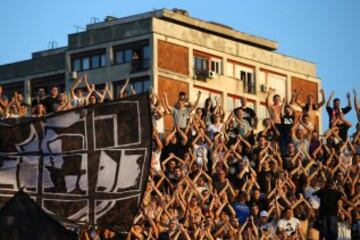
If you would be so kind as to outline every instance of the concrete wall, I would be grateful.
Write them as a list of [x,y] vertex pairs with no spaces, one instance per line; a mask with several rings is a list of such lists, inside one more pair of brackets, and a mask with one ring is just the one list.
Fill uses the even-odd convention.
[[228,54],[232,56],[239,57],[263,64],[276,67],[283,70],[316,77],[316,67],[314,64],[284,55],[274,52],[268,51],[258,48],[226,39],[193,29],[163,20],[161,19],[153,18],[153,31],[161,35],[167,36],[171,38],[180,40],[186,43],[192,43],[196,45],[201,46]]
[[[190,99],[195,100],[196,96],[196,91],[199,87],[211,91],[220,92],[222,106],[226,109],[228,96],[235,97],[243,96],[252,102],[255,110],[260,116],[269,117],[264,105],[266,93],[261,91],[260,87],[262,83],[271,86],[276,85],[282,78],[284,84],[283,89],[284,93],[282,97],[288,96],[290,98],[292,91],[299,86],[298,81],[291,79],[302,79],[301,85],[318,99],[319,91],[321,84],[320,80],[316,75],[316,66],[311,63],[274,52],[269,51],[226,39],[173,23],[154,18],[153,21],[154,41],[158,44],[154,47],[158,57],[163,55],[163,50],[164,46],[181,46],[188,49],[188,69],[189,75],[185,72],[181,72],[177,69],[182,67],[182,60],[177,63],[177,66],[166,66],[162,63],[163,59],[158,59],[158,65],[154,70],[154,75],[155,79],[166,78],[189,85]],[[212,55],[221,57],[223,65],[223,73],[205,81],[199,81],[194,79],[193,66],[193,56],[196,51],[200,51]],[[256,80],[256,94],[245,93],[243,87],[243,82],[234,77],[229,77],[227,65],[229,61],[238,63],[253,69]],[[173,60],[166,56],[166,62],[176,62],[177,58],[177,54],[168,47],[168,55],[172,56]],[[176,95],[180,91],[175,84],[165,85]],[[156,89],[161,90],[165,88],[159,85]],[[276,76],[280,79],[275,82],[272,82]],[[317,117],[321,121],[321,112]]]

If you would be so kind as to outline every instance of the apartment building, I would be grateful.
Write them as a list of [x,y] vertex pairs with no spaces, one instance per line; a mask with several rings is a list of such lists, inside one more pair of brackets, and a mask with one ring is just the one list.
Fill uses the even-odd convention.
[[[321,82],[316,73],[316,64],[282,54],[277,52],[278,42],[241,32],[221,24],[193,18],[186,11],[177,9],[170,10],[163,9],[121,18],[106,17],[104,21],[87,25],[85,31],[68,35],[68,46],[32,53],[32,59],[0,66],[0,83],[8,95],[15,91],[22,92],[29,103],[39,87],[45,87],[49,93],[51,86],[56,85],[68,92],[76,76],[87,74],[90,82],[95,83],[98,89],[102,89],[107,82],[116,97],[126,78],[130,78],[132,84],[137,92],[143,92],[151,88],[161,96],[167,90],[170,104],[174,104],[180,91],[185,91],[193,101],[198,91],[202,92],[200,105],[203,105],[206,98],[219,98],[226,112],[240,105],[240,97],[246,97],[250,106],[256,111],[260,120],[269,116],[265,106],[265,99],[268,88],[272,88],[283,98],[291,95],[292,90],[302,88],[306,91],[299,101],[304,101],[309,93],[318,101]],[[168,131],[171,126],[170,118],[165,118],[165,125]],[[318,116],[319,129],[321,130],[321,112]]]

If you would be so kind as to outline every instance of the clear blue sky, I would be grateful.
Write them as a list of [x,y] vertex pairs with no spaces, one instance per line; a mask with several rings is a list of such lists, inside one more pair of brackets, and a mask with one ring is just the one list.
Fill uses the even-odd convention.
[[[180,8],[188,10],[191,16],[228,25],[238,30],[257,35],[279,42],[279,52],[292,56],[311,61],[317,64],[318,74],[322,81],[328,97],[331,90],[335,90],[336,95],[345,104],[345,93],[355,88],[360,93],[360,78],[357,72],[360,68],[360,0],[304,0],[300,1],[278,0],[274,1],[264,0],[253,0],[249,1],[241,0],[144,0],[140,1],[134,0],[71,0],[52,1],[46,0],[2,0],[0,11],[1,20],[0,55],[0,65],[7,63],[30,58],[31,52],[47,49],[49,41],[57,41],[59,47],[67,45],[67,34],[75,32],[73,25],[84,26],[90,22],[91,17],[103,18],[108,15],[121,17],[161,8]],[[356,121],[355,114],[353,110],[346,118]],[[327,121],[327,117],[324,113],[325,121]]]

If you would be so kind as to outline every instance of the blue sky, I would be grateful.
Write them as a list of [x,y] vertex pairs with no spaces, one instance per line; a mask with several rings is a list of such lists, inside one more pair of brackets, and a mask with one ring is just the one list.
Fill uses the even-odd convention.
[[[74,25],[85,27],[90,21],[91,17],[96,17],[102,20],[107,15],[121,17],[161,8],[180,8],[188,10],[191,16],[228,25],[238,30],[280,42],[278,52],[317,63],[318,75],[323,81],[323,86],[328,97],[331,90],[335,90],[335,95],[341,99],[344,105],[346,101],[345,94],[355,88],[360,93],[360,77],[356,74],[360,67],[360,0],[304,0],[300,1],[278,0],[254,0],[250,1],[238,0],[224,0],[220,1],[210,0],[144,0],[140,1],[132,0],[71,0],[52,1],[44,0],[21,1],[17,0],[2,0],[0,11],[1,20],[0,57],[0,65],[7,63],[30,58],[32,52],[47,49],[49,41],[57,41],[58,47],[67,45],[67,35],[76,31]],[[355,112],[351,111],[346,117],[355,122]],[[326,123],[327,117],[325,112],[324,117]]]

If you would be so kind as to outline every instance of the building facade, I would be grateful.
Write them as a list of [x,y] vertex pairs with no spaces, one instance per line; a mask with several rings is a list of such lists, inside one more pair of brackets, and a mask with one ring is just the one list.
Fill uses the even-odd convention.
[[[219,98],[225,110],[229,111],[240,104],[240,97],[246,97],[250,106],[256,111],[260,120],[269,116],[265,106],[266,91],[272,87],[281,98],[290,97],[293,90],[302,88],[306,91],[299,101],[304,101],[309,93],[318,101],[321,82],[316,73],[316,67],[313,63],[277,53],[278,43],[270,40],[240,32],[218,23],[201,20],[188,16],[187,11],[162,9],[123,18],[107,17],[104,22],[87,25],[85,31],[68,35],[68,46],[32,53],[32,59],[0,66],[0,83],[4,88],[6,94],[10,95],[15,91],[22,92],[29,103],[39,87],[45,87],[49,94],[51,86],[55,85],[68,92],[74,81],[74,71],[78,75],[87,74],[89,81],[96,84],[98,90],[107,82],[116,97],[125,79],[130,78],[132,84],[137,92],[142,92],[151,88],[161,96],[167,90],[170,104],[174,104],[180,91],[186,92],[194,100],[198,91],[202,92],[200,106],[204,104],[206,97]],[[165,118],[165,126],[169,129],[171,119]],[[321,112],[318,116],[319,130],[321,130]],[[137,60],[133,61],[135,54]]]

